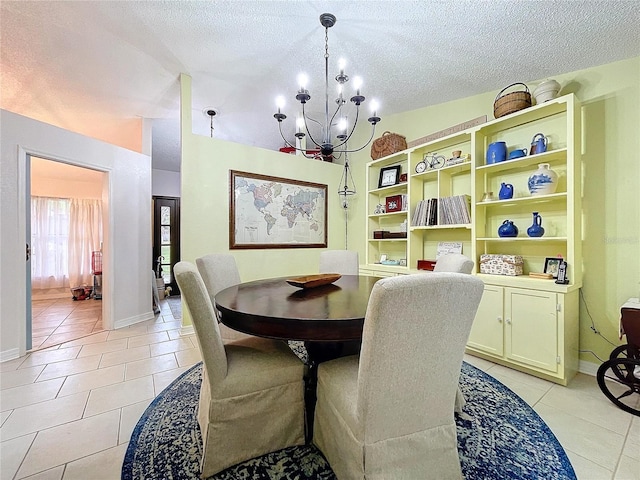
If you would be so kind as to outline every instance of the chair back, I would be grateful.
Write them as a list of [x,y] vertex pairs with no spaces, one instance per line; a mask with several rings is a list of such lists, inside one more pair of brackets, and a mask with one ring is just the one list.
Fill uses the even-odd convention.
[[384,439],[400,437],[453,422],[454,404],[465,347],[474,317],[483,292],[483,282],[475,276],[457,273],[435,273],[398,276],[381,279],[374,286],[369,301],[365,319],[358,377],[357,416],[361,419],[365,443],[373,443]]
[[319,273],[336,273],[346,275],[359,275],[359,263],[358,252],[347,250],[325,250],[320,253],[319,269]]
[[446,254],[437,259],[433,272],[452,272],[470,274],[472,271],[475,263],[468,257],[462,254],[453,253],[455,254]]
[[227,288],[242,283],[234,256],[230,254],[214,253],[196,259],[197,268],[201,275],[215,310],[214,296],[219,292]]
[[220,382],[227,376],[227,359],[215,312],[203,280],[196,267],[191,262],[181,261],[174,266],[174,273],[183,298],[192,318],[193,324],[199,343],[204,364],[210,383],[215,384]]

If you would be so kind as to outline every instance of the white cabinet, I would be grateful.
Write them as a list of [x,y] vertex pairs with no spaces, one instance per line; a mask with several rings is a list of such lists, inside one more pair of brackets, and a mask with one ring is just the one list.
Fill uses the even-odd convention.
[[484,293],[466,346],[469,353],[566,385],[576,373],[578,365],[577,306],[577,290],[561,293],[533,289],[504,287],[496,285],[485,285]]

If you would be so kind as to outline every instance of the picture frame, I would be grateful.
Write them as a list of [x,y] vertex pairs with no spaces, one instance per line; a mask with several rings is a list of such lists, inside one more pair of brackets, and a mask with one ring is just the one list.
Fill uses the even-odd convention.
[[544,273],[552,274],[553,279],[558,277],[558,272],[560,264],[563,260],[563,258],[557,257],[545,257]]
[[390,213],[395,212],[402,211],[402,195],[394,195],[385,198],[385,205],[386,213]]
[[327,220],[328,204],[327,185],[240,171],[230,170],[229,207],[229,249],[310,248],[327,248]]
[[401,168],[400,164],[388,167],[384,167],[380,169],[378,188],[396,185],[399,181]]
[[407,262],[406,258],[404,258],[399,260],[399,265],[402,266],[407,266]]

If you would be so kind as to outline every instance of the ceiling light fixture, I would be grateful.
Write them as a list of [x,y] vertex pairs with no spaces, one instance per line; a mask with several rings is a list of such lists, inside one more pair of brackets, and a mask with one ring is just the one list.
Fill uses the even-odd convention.
[[206,113],[210,118],[210,134],[212,139],[214,135],[214,131],[213,118],[217,115],[217,111],[214,109],[208,109],[207,108]]
[[[354,78],[355,94],[349,99],[355,106],[355,120],[350,128],[343,107],[346,101],[343,95],[343,87],[350,79],[345,73],[343,59],[339,63],[339,73],[335,78],[338,84],[338,96],[334,102],[338,105],[330,116],[329,93],[329,64],[328,29],[336,23],[336,17],[329,13],[323,13],[320,17],[320,23],[325,29],[325,92],[324,123],[309,117],[305,111],[305,106],[311,97],[307,88],[307,77],[303,74],[298,75],[299,89],[295,97],[300,103],[302,107],[301,117],[297,119],[295,137],[300,140],[307,136],[319,150],[324,161],[332,161],[335,155],[348,152],[355,152],[363,149],[372,141],[375,131],[375,126],[380,120],[376,112],[378,107],[375,101],[371,102],[372,116],[367,119],[372,126],[371,136],[363,146],[352,150],[347,150],[347,142],[355,130],[358,120],[360,106],[365,100],[360,90],[363,81],[358,77]],[[278,111],[273,116],[278,122],[280,133],[286,145],[300,151],[307,157],[306,148],[300,148],[286,139],[282,131],[282,123],[286,116],[282,111],[284,107],[284,97],[280,96],[276,100]],[[309,128],[310,122],[319,125],[321,129],[321,137],[314,137]],[[345,158],[345,175],[351,175]],[[344,192],[350,191],[345,179]],[[335,136],[336,142],[332,141]]]

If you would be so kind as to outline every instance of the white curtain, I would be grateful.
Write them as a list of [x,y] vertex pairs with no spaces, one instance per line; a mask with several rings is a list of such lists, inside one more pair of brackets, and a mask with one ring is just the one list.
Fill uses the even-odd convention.
[[102,238],[102,224],[101,201],[93,199],[71,199],[69,229],[69,279],[72,286],[89,285],[93,284],[92,253],[100,251],[100,245]]
[[69,272],[68,251],[70,199],[39,197],[32,197],[31,202],[31,256],[32,288],[37,289],[58,288],[69,287]]
[[92,252],[99,251],[102,237],[101,201],[93,199],[66,199],[42,197],[32,197],[31,205],[32,243],[32,288],[37,289],[74,287],[92,284]]

